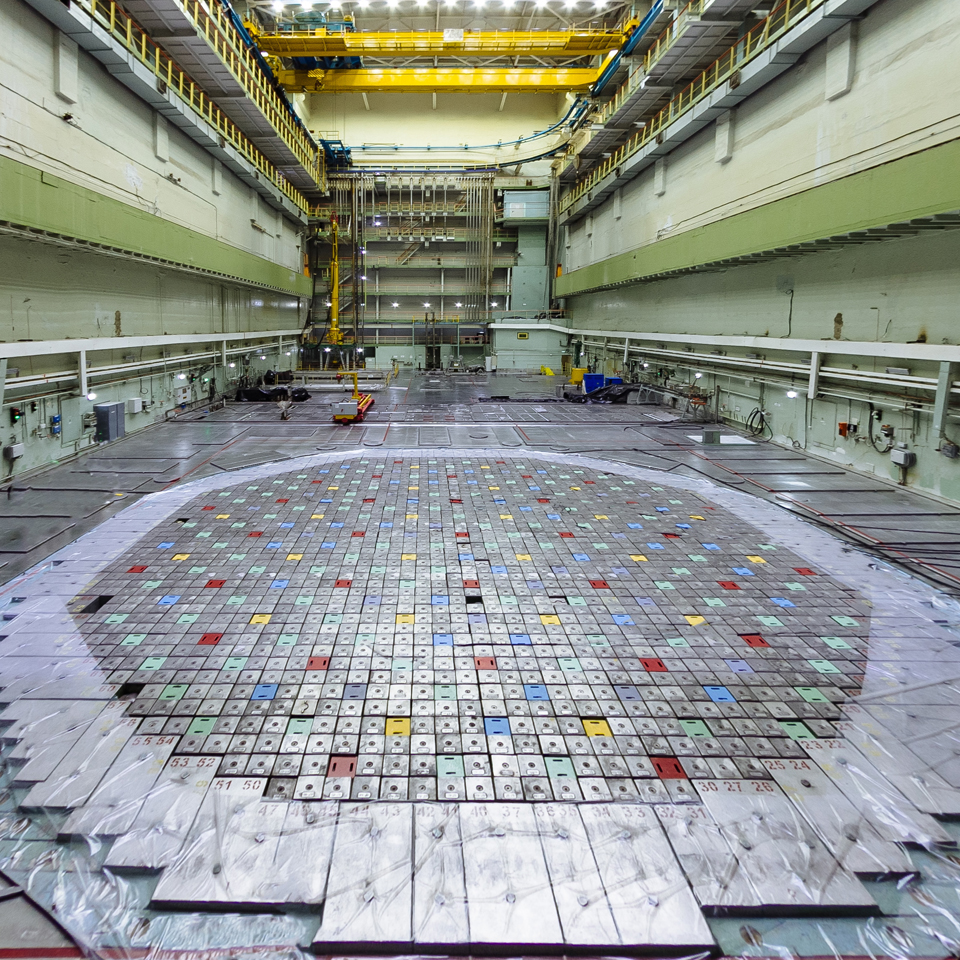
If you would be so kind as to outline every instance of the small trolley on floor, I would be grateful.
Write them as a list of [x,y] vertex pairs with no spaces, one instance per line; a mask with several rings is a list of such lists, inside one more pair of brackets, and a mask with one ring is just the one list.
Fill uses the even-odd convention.
[[358,387],[358,376],[356,372],[352,372],[354,387],[352,396],[346,400],[336,401],[332,404],[334,422],[345,424],[363,421],[366,413],[374,403],[374,397],[370,394],[360,393]]

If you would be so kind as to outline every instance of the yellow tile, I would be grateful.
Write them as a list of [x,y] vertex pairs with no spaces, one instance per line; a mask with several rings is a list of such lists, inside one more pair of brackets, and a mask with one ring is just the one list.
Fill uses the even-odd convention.
[[528,554],[516,554],[515,556],[517,560],[522,561],[529,561],[533,558]]
[[747,556],[747,560],[754,563],[758,564],[762,564],[766,563],[765,559],[759,556]]
[[220,514],[216,516],[216,519],[226,519],[230,517],[230,514]]
[[690,625],[693,626],[701,625],[707,623],[704,617],[697,615],[686,615],[685,618]]
[[644,555],[630,555],[630,559],[636,562],[648,561],[648,558]]
[[702,516],[696,515],[690,515],[690,519],[705,521],[706,518]]
[[578,491],[582,489],[581,487],[577,486],[571,486],[570,489],[573,490]]
[[271,620],[271,615],[267,614],[258,614],[252,616],[250,622],[252,624],[269,624]]
[[596,520],[607,520],[610,518],[606,515],[594,515]]
[[415,553],[408,553],[404,554],[401,554],[401,560],[415,560],[418,554]]
[[607,721],[594,719],[590,720],[584,719],[583,722],[584,729],[587,736],[601,736],[608,737],[612,736],[612,731]]
[[498,486],[494,486],[490,485],[492,486],[488,486],[488,489],[491,490],[498,490],[501,488]]
[[554,615],[540,615],[541,623],[544,625],[560,625],[561,622],[558,616]]
[[409,718],[386,718],[385,732],[386,736],[410,736],[411,722]]
[[320,519],[324,518],[325,514],[313,514],[312,516],[311,514],[311,519]]
[[190,554],[175,554],[172,559],[175,561],[182,561],[189,558]]
[[415,624],[415,614],[397,614],[395,623],[400,624]]
[[289,561],[293,560],[294,561],[300,561],[303,557],[302,553],[289,553],[286,559]]
[[407,519],[418,519],[418,514],[406,514],[405,517]]
[[415,485],[411,486],[408,486],[408,490],[417,490],[419,489],[419,485]]
[[338,490],[340,486],[336,485],[333,485],[335,486],[328,486],[327,489],[330,490]]
[[513,519],[512,515],[506,514],[501,514],[499,519]]

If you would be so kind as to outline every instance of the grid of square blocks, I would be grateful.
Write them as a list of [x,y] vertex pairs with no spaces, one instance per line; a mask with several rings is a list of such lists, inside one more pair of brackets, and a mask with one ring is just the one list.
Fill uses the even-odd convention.
[[862,683],[869,608],[856,592],[824,575],[732,514],[694,495],[577,467],[537,461],[385,458],[347,460],[307,472],[284,473],[199,497],[105,570],[76,605],[86,640],[140,722],[138,733],[178,737],[170,764],[187,755],[215,758],[218,776],[269,777],[265,797],[306,799],[695,801],[691,778],[769,778],[764,759],[807,756],[797,740],[835,737],[840,704]]

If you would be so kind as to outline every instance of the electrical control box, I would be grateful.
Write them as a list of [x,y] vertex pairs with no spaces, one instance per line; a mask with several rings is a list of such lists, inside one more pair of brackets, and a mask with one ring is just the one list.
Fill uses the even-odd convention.
[[892,462],[902,467],[912,467],[916,462],[916,454],[908,450],[905,445],[899,445],[891,451],[890,456]]
[[24,454],[24,443],[15,443],[5,446],[3,449],[3,454],[5,460],[12,461],[21,458]]
[[125,417],[126,405],[124,401],[115,401],[115,402],[96,404],[93,409],[96,420],[96,426],[95,441],[100,442],[111,442],[123,438],[125,434]]
[[838,433],[842,438],[851,437],[856,435],[858,431],[858,423],[854,421],[848,422],[838,422]]
[[60,415],[54,415],[50,417],[50,435],[57,436],[61,435],[62,429],[62,419]]
[[143,401],[141,397],[131,397],[126,402],[126,412],[130,414],[138,414],[142,412],[143,408]]
[[960,448],[957,444],[950,442],[944,442],[940,448],[940,453],[944,456],[950,459],[957,459],[960,455]]
[[349,400],[338,401],[331,404],[332,412],[333,416],[356,416],[358,413],[358,401],[354,399],[347,399]]

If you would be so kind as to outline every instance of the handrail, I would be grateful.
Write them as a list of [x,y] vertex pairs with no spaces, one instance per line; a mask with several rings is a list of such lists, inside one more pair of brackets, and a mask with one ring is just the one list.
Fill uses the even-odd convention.
[[305,198],[220,109],[122,9],[114,0],[74,0],[74,6],[83,10],[104,28],[158,78],[168,90],[172,90],[197,114],[213,127],[275,186],[279,189],[304,212],[309,212],[309,203]]
[[182,7],[192,22],[234,77],[244,88],[247,94],[294,153],[306,171],[321,185],[322,173],[318,165],[323,163],[322,152],[307,134],[297,124],[275,90],[271,88],[261,67],[252,53],[240,40],[235,27],[219,6],[209,8],[198,0],[181,0]]
[[597,115],[598,122],[603,123],[618,111],[626,100],[636,89],[650,72],[653,67],[683,34],[692,17],[702,14],[705,0],[692,0],[678,14],[647,51],[641,64],[637,65],[610,101],[603,105]]
[[664,129],[690,110],[748,63],[778,40],[784,33],[826,2],[826,0],[785,0],[765,19],[758,24],[675,97],[639,131],[626,141],[560,200],[559,208],[562,213],[591,190],[615,169],[658,137]]

